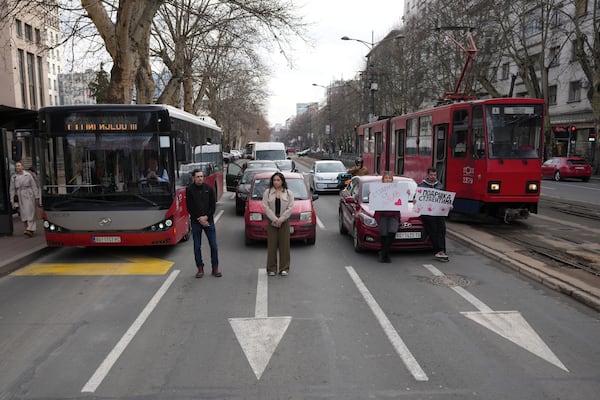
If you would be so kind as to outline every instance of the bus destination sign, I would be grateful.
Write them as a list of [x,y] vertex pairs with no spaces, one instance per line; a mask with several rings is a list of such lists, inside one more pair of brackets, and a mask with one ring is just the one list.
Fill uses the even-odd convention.
[[88,115],[71,115],[65,119],[65,131],[70,132],[82,132],[101,131],[105,132],[128,131],[138,131],[138,121],[136,116],[125,115],[115,116],[108,116],[104,117]]

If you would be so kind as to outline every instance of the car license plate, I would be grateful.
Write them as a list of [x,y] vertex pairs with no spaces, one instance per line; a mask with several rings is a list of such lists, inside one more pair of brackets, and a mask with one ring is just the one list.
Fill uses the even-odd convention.
[[91,240],[96,243],[121,243],[121,237],[117,236],[106,236],[100,237],[96,236]]
[[295,231],[293,226],[290,226],[290,234],[294,234]]
[[337,183],[330,183],[326,185],[328,186],[326,187],[331,188],[336,188],[338,187]]
[[421,232],[397,232],[395,236],[396,239],[420,239],[421,237]]
[[582,170],[585,168],[583,167],[575,167],[576,170]]

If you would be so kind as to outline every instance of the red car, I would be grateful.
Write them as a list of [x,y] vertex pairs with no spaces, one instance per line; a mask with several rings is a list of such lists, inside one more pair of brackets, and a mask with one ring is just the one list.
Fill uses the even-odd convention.
[[[348,186],[340,192],[339,211],[339,230],[342,235],[349,232],[352,237],[355,251],[359,252],[366,249],[373,250],[380,250],[381,246],[378,226],[373,213],[369,206],[370,183],[381,182],[381,176],[366,175],[353,177]],[[401,212],[401,220],[391,250],[412,249],[432,249],[432,244],[426,233],[421,219],[418,213],[412,211],[413,203],[409,203],[409,212]],[[411,178],[395,176],[393,182],[406,182],[412,193],[416,193],[417,183]]]
[[[302,174],[289,172],[283,172],[288,187],[294,195],[294,206],[290,221],[291,240],[302,240],[311,245],[314,245],[316,241],[316,230],[317,220],[313,202],[319,196],[315,194],[311,194]],[[246,203],[244,216],[245,222],[245,241],[246,245],[250,245],[255,241],[267,241],[267,221],[262,202],[263,195],[269,185],[273,172],[261,173],[254,176]]]
[[580,179],[584,182],[588,182],[592,174],[592,166],[584,158],[578,157],[553,157],[543,163],[541,169],[543,178],[552,178],[557,181],[559,181],[565,178],[575,178]]

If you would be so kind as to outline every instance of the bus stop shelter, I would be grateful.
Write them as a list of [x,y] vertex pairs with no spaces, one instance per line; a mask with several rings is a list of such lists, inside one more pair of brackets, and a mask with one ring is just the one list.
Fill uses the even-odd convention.
[[13,160],[12,146],[9,147],[9,132],[13,132],[18,129],[35,129],[37,122],[37,111],[17,108],[3,105],[0,105],[0,172],[0,235],[12,235],[13,231],[13,215],[9,195],[9,186],[11,169],[9,164],[19,160]]

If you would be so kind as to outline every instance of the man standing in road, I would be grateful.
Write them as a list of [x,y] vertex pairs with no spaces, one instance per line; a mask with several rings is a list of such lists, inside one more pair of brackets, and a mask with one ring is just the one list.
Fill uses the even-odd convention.
[[[420,215],[426,231],[433,245],[435,259],[442,261],[450,261],[446,253],[446,245],[445,241],[446,231],[445,216]],[[427,169],[427,177],[417,186],[421,187],[441,190],[445,189],[443,184],[437,179],[437,172],[435,168],[431,167]]]
[[197,268],[196,278],[202,278],[204,275],[204,263],[202,258],[201,245],[202,232],[204,231],[208,239],[211,251],[211,256],[212,276],[221,277],[223,273],[219,272],[218,251],[216,237],[216,230],[214,222],[214,214],[216,210],[216,196],[212,187],[204,183],[204,175],[201,170],[196,169],[192,172],[193,182],[186,188],[186,202],[189,215],[190,213],[194,246],[194,255]]

